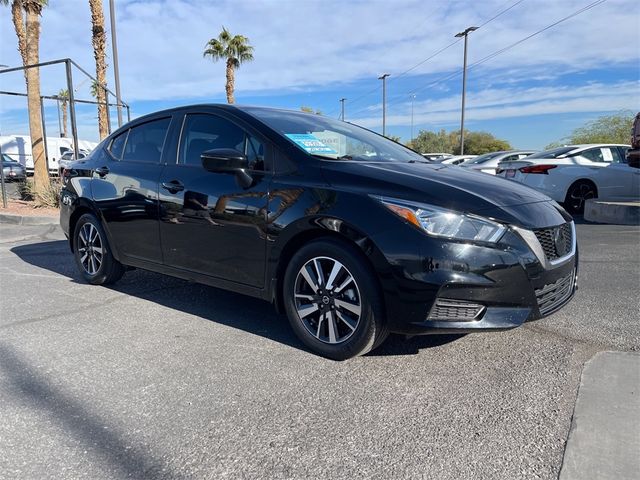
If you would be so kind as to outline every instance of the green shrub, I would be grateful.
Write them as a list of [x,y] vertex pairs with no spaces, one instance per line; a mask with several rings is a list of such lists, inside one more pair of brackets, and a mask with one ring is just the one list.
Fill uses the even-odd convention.
[[60,193],[62,185],[59,179],[51,179],[43,188],[36,190],[34,182],[32,178],[29,178],[25,181],[19,183],[18,188],[21,199],[27,201],[33,201],[36,208],[59,208],[60,202]]

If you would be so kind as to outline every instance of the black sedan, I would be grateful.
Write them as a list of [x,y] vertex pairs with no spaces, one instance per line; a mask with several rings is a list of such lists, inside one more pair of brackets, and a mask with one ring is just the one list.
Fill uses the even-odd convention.
[[5,154],[0,154],[0,164],[3,170],[4,178],[5,181],[17,181],[26,179],[26,170],[24,166],[17,161]]
[[201,105],[166,110],[134,120],[107,137],[87,158],[73,163],[64,171],[60,221],[83,277],[96,286],[117,281],[129,266],[142,268],[262,298],[286,313],[295,333],[314,352],[339,360],[366,353],[384,341],[389,332],[408,334],[493,331],[512,328],[554,312],[568,302],[576,289],[577,247],[573,220],[557,203],[527,187],[503,179],[441,164],[426,164],[422,156],[359,126],[311,114],[265,108],[222,105]]

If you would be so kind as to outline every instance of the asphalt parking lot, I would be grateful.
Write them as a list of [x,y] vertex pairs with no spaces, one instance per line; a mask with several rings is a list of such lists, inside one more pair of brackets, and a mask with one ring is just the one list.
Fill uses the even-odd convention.
[[309,354],[291,333],[285,318],[276,314],[268,303],[143,271],[131,271],[113,288],[88,286],[81,280],[62,234],[56,228],[0,225],[0,479],[196,478],[320,478],[557,479],[560,470],[583,365],[599,351],[639,351],[640,228],[582,224],[577,226],[581,260],[579,277],[580,289],[573,301],[559,313],[508,332],[462,336],[392,337],[377,351],[347,362],[335,362]]

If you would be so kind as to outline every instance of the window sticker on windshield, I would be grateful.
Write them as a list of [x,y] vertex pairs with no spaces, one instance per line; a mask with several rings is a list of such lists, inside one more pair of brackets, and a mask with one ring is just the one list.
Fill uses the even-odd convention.
[[601,150],[603,154],[604,161],[607,162],[612,162],[613,160],[613,156],[611,150],[608,148],[602,148]]
[[335,155],[338,153],[333,149],[326,145],[315,136],[311,134],[285,134],[287,137],[309,153],[314,154],[331,154]]

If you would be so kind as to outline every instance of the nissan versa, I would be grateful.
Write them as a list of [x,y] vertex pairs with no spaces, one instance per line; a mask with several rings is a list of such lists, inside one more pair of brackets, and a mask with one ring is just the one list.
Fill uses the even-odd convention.
[[513,328],[556,311],[570,300],[576,288],[578,254],[573,220],[556,202],[529,188],[504,179],[441,164],[427,164],[419,154],[358,126],[311,114],[265,108],[222,105],[198,105],[163,111],[131,121],[104,140],[87,158],[74,162],[64,171],[60,220],[81,273],[90,284],[111,284],[134,266],[266,299],[286,313],[295,333],[313,352],[338,360],[363,354],[381,344],[390,332],[414,334],[491,331]]

